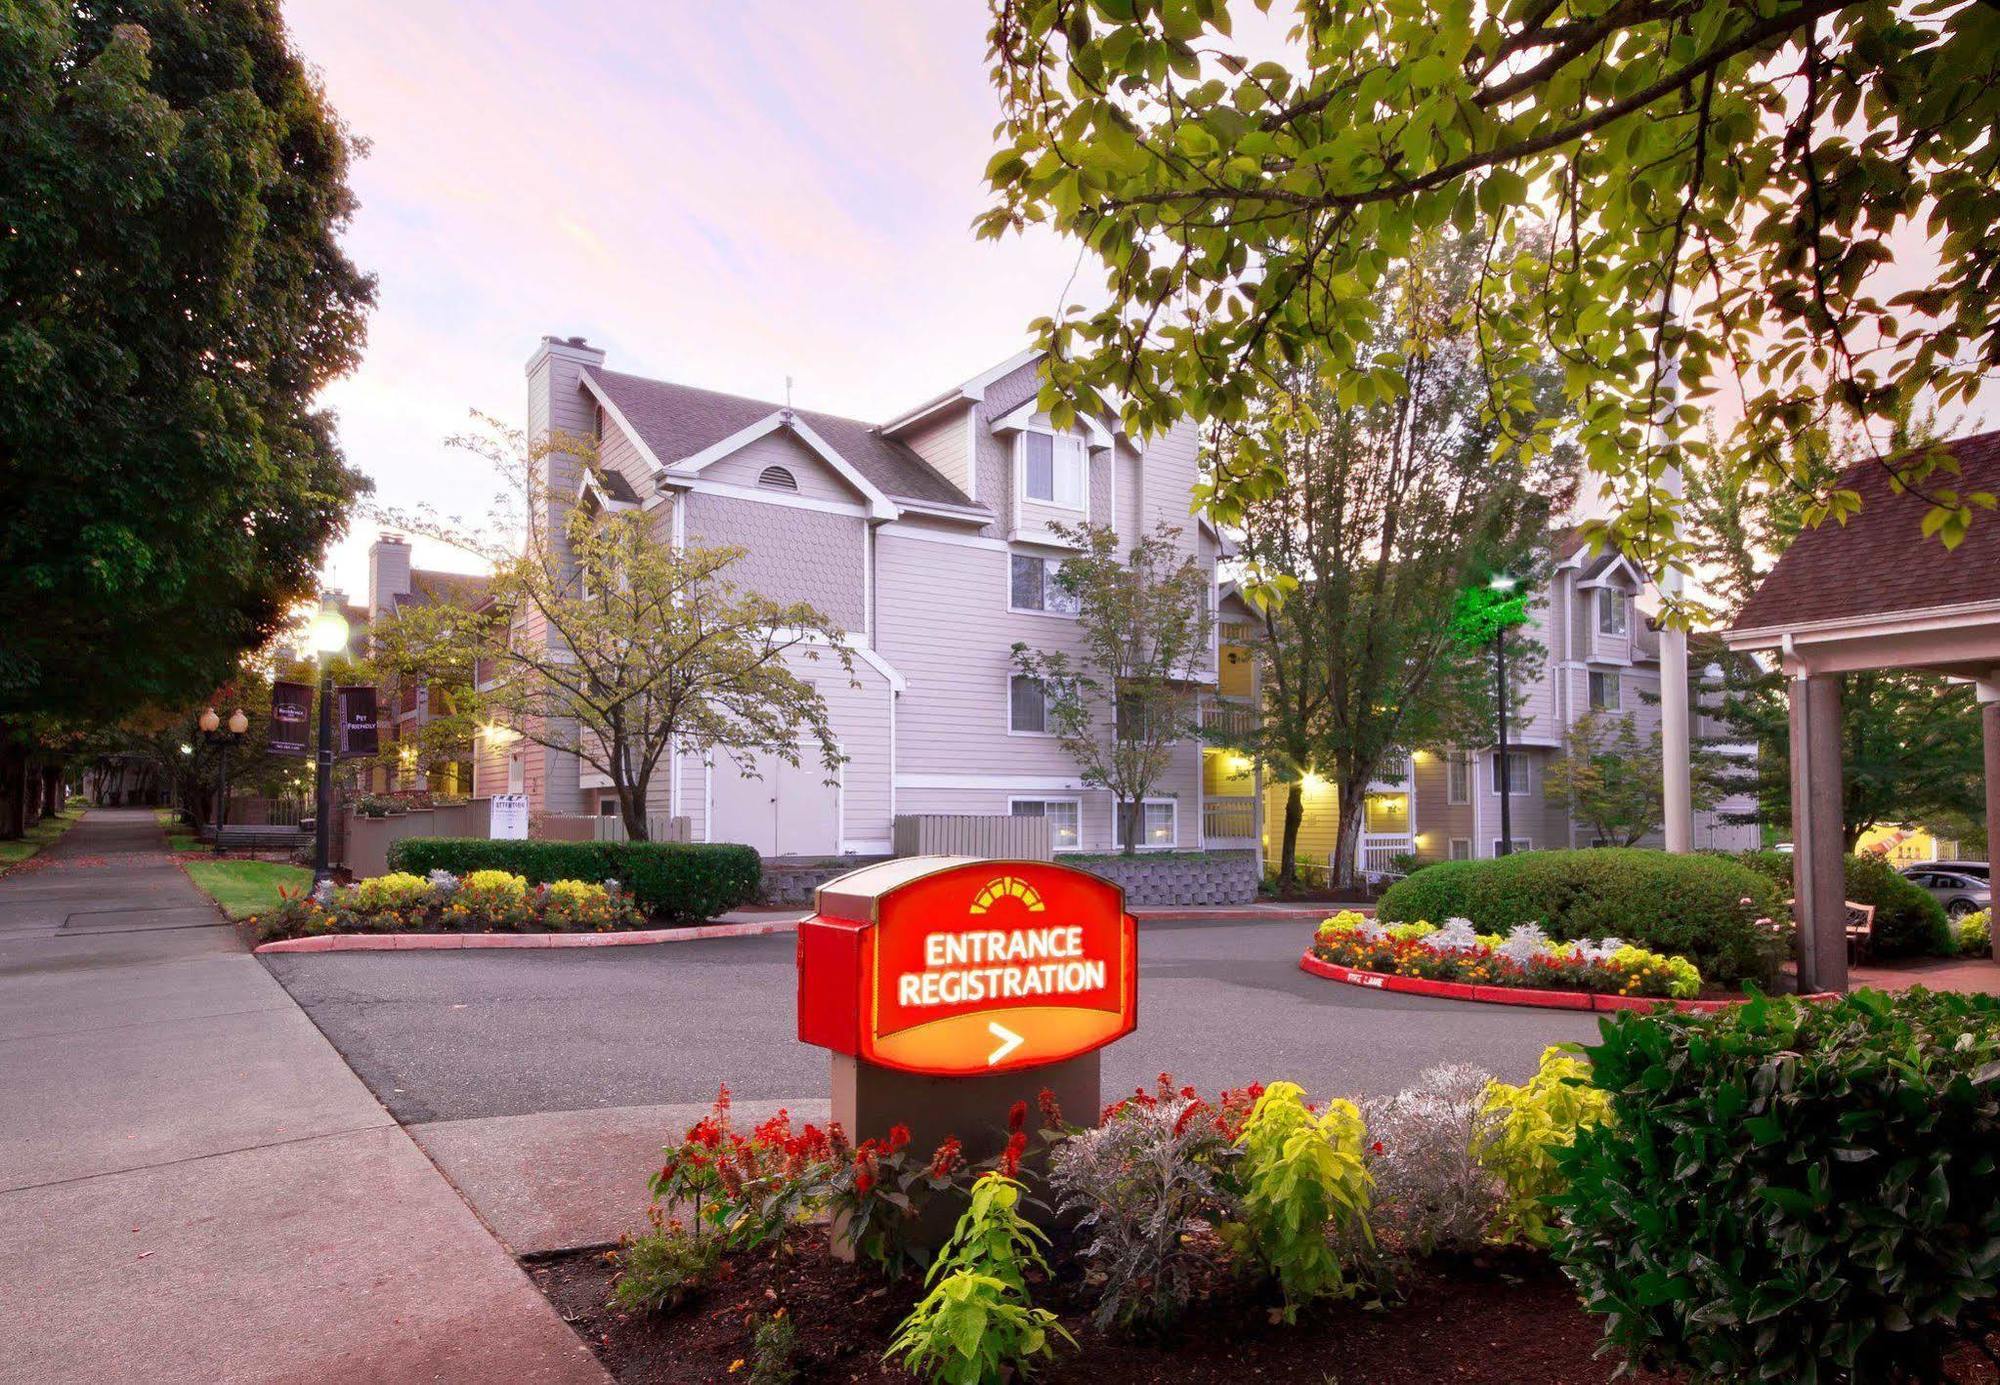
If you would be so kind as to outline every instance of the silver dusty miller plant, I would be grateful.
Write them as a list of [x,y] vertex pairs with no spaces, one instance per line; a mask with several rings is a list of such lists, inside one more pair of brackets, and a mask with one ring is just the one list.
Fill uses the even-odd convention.
[[1440,1251],[1468,1251],[1478,1248],[1499,1200],[1500,1184],[1474,1157],[1473,1150],[1484,1143],[1493,1118],[1483,1110],[1490,1074],[1469,1064],[1431,1067],[1420,1075],[1415,1085],[1393,1096],[1363,1102],[1363,1114],[1369,1141],[1369,1168],[1375,1179],[1374,1218],[1378,1228],[1392,1231],[1406,1253],[1422,1257]]
[[1053,1151],[1048,1178],[1059,1216],[1075,1215],[1092,1286],[1100,1296],[1093,1317],[1100,1327],[1168,1323],[1187,1306],[1198,1273],[1210,1258],[1192,1234],[1203,1222],[1231,1217],[1228,1196],[1217,1181],[1217,1169],[1235,1153],[1206,1106],[1181,1096],[1153,1104],[1128,1103],[1102,1125],[1066,1137]]

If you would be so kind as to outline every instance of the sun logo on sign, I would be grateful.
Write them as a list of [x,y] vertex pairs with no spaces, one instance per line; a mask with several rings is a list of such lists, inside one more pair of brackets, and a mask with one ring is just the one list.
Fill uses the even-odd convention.
[[991,882],[979,892],[969,910],[970,915],[981,915],[987,913],[991,906],[1005,898],[1017,898],[1029,913],[1045,912],[1045,906],[1037,890],[1027,882],[1012,876],[1003,876]]

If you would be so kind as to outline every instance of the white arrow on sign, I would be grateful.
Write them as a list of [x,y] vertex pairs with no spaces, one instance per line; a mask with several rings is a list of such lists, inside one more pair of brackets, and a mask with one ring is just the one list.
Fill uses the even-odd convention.
[[989,1031],[995,1038],[1000,1040],[1000,1046],[989,1055],[987,1062],[988,1066],[996,1065],[1003,1060],[1025,1041],[1023,1036],[996,1022],[989,1022],[988,1027]]

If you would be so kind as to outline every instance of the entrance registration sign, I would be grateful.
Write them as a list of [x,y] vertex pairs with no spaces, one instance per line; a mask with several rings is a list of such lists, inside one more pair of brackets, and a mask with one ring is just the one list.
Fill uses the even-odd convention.
[[816,914],[797,929],[799,1038],[878,1066],[934,1076],[974,1076],[1054,1064],[1085,1055],[1136,1028],[1136,925],[1117,886],[1080,870],[1045,862],[989,861],[952,857],[911,857],[862,868],[821,887]]

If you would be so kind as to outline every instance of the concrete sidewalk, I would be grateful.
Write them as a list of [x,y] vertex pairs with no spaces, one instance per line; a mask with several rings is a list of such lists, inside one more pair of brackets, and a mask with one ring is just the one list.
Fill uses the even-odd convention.
[[150,812],[98,810],[64,836],[41,867],[0,880],[0,1318],[7,1326],[0,1381],[606,1381],[604,1372],[442,1176],[173,863]]

